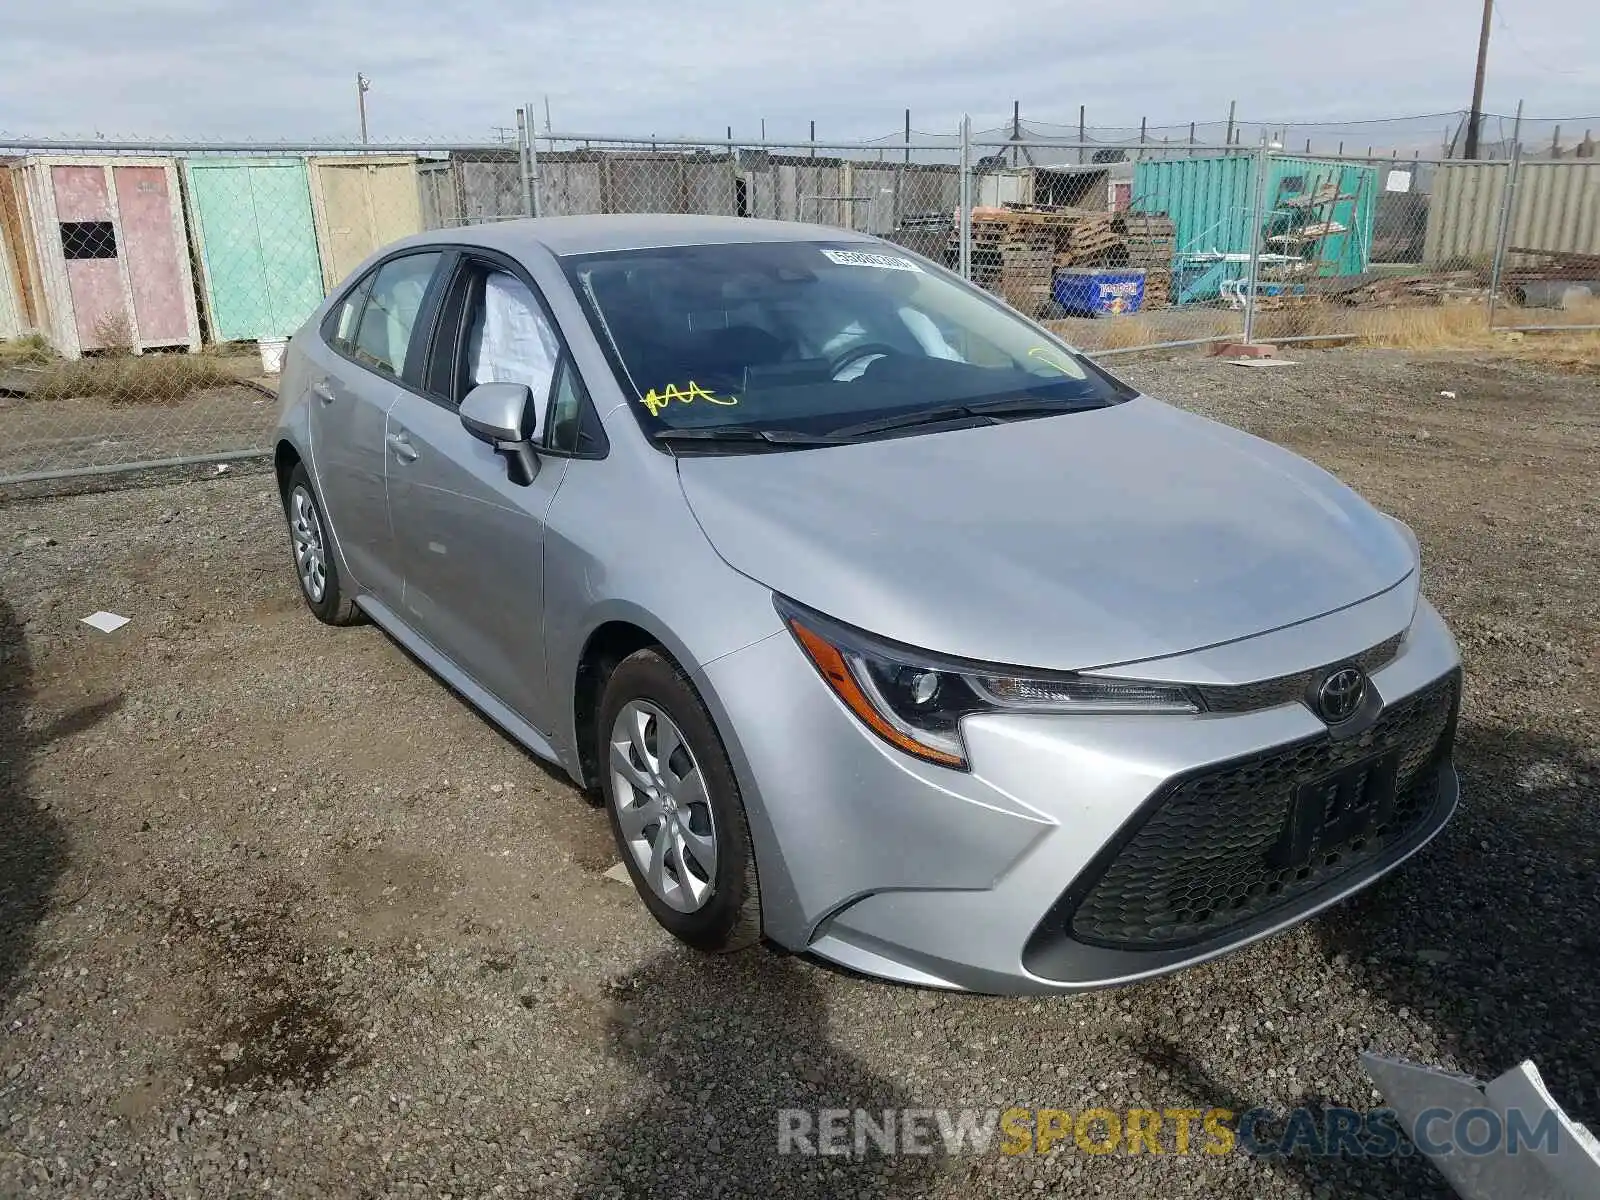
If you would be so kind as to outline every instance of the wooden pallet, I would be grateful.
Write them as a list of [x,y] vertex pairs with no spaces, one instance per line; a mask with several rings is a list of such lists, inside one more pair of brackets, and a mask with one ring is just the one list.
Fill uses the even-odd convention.
[[[1012,204],[1001,208],[974,209],[971,242],[974,281],[996,293],[1024,312],[1037,313],[1050,301],[1055,267],[1130,267],[1146,271],[1146,307],[1164,307],[1170,304],[1170,273],[1176,250],[1176,226],[1165,213],[1113,212],[1054,206]],[[952,262],[959,256],[959,232],[950,237],[949,250]]]

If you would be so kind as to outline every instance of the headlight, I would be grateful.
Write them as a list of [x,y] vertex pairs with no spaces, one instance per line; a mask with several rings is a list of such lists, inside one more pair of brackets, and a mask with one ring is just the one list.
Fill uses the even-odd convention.
[[960,719],[974,712],[1010,711],[1093,714],[1116,713],[1195,713],[1202,710],[1195,692],[1185,686],[1104,679],[1065,673],[1025,677],[1005,674],[984,665],[951,660],[880,640],[804,609],[780,597],[774,597],[778,610],[805,653],[837,696],[863,724],[888,743],[925,760],[964,770],[968,765],[960,731]]

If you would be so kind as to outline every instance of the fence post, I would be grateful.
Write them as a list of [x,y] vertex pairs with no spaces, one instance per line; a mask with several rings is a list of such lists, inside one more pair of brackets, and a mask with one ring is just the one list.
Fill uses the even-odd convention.
[[533,190],[530,160],[530,142],[526,109],[519,106],[516,111],[516,125],[518,138],[520,179],[522,191],[522,210],[524,216],[533,216]]
[[1261,249],[1264,232],[1262,221],[1266,183],[1268,145],[1264,134],[1254,154],[1253,199],[1249,214],[1250,252],[1248,268],[1243,340],[1246,345],[1253,344],[1255,331],[1256,297],[1259,274]]
[[970,281],[972,277],[971,253],[972,215],[973,199],[972,188],[971,119],[969,115],[964,115],[960,127],[960,210],[958,218],[959,232],[959,246],[958,269],[962,278]]
[[541,216],[541,201],[538,188],[539,176],[536,141],[536,125],[532,115],[535,110],[531,103],[526,106],[527,120],[527,146],[528,180],[530,203],[530,214],[535,217]]
[[1520,141],[1513,145],[1511,159],[1508,166],[1506,184],[1503,192],[1487,304],[1487,321],[1489,329],[1493,329],[1507,246],[1510,239],[1511,222],[1521,158]]

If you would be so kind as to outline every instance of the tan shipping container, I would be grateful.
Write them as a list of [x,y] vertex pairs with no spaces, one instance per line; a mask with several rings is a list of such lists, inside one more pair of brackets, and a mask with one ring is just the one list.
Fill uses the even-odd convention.
[[333,290],[372,252],[402,237],[422,231],[416,158],[402,155],[319,156],[309,159],[309,178],[324,287]]

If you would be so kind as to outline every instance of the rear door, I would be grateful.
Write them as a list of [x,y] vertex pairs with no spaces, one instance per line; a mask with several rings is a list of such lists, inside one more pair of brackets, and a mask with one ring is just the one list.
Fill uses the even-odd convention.
[[390,408],[420,374],[424,339],[413,335],[427,324],[422,315],[442,253],[424,250],[390,258],[367,273],[329,313],[318,339],[312,339],[308,350],[311,451],[325,515],[357,585],[393,608],[399,602],[402,585],[386,503],[385,462],[385,419]]
[[[463,252],[443,297],[422,394],[405,393],[389,412],[389,503],[404,580],[404,619],[467,675],[542,733],[553,729],[542,635],[545,518],[570,461],[546,436],[552,394],[560,394],[571,409],[583,385],[568,369],[559,334],[531,280],[512,260]],[[457,409],[466,392],[483,381],[527,383],[534,399],[525,431],[540,449],[538,475],[524,486],[511,481],[504,456],[462,428]]]

